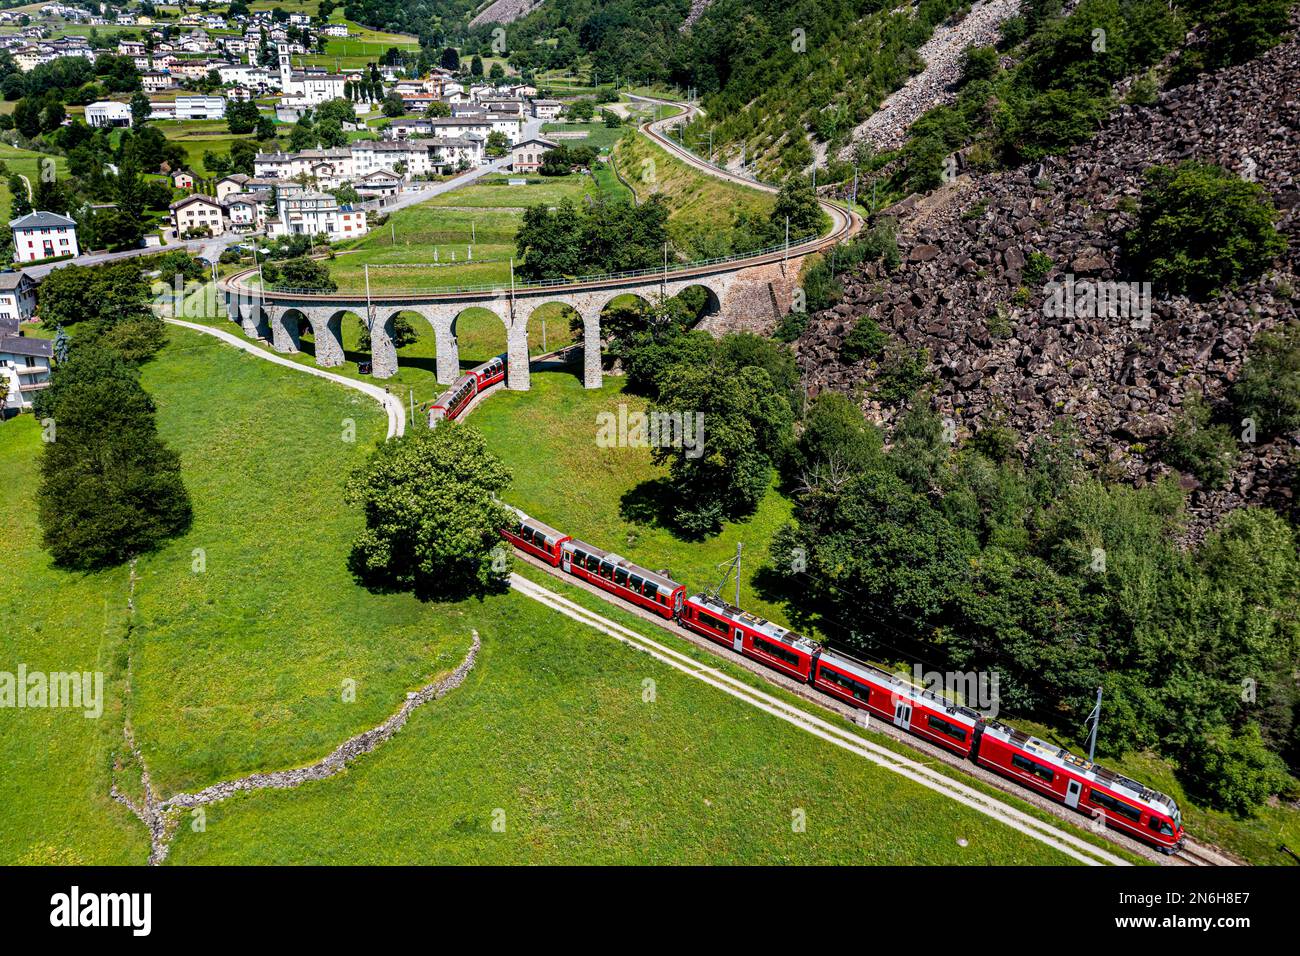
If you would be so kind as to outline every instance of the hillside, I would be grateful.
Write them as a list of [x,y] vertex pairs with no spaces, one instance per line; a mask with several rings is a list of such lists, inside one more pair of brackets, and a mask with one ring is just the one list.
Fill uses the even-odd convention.
[[[1212,404],[1221,403],[1257,334],[1298,318],[1296,271],[1300,216],[1300,45],[1293,37],[1256,60],[1162,93],[1153,106],[1123,106],[1112,114],[1094,139],[1063,156],[1005,171],[962,178],[921,202],[915,196],[887,211],[899,220],[904,265],[892,275],[873,265],[845,279],[843,301],[815,315],[798,343],[800,365],[815,387],[864,395],[869,415],[888,423],[899,410],[870,398],[880,367],[869,358],[847,363],[840,354],[846,336],[864,315],[911,348],[926,348],[939,412],[952,418],[963,435],[1004,415],[1025,440],[1044,431],[1061,415],[1074,421],[1094,461],[1113,476],[1144,484],[1170,472],[1159,451],[1190,395],[1203,391]],[[1147,168],[1190,160],[1212,163],[1259,182],[1280,212],[1277,227],[1290,243],[1275,272],[1203,301],[1177,296],[1153,299],[1151,328],[1135,330],[1125,319],[1054,318],[1043,314],[1048,284],[1070,274],[1082,280],[1142,281],[1146,263],[1124,261],[1121,237],[1136,224],[1136,202]],[[1243,443],[1229,484],[1209,490],[1184,474],[1192,513],[1206,520],[1243,503],[1267,503],[1285,509],[1293,496],[1295,434],[1271,442]]]

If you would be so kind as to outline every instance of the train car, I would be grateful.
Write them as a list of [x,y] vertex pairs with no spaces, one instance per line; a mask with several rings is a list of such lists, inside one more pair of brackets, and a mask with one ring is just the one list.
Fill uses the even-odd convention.
[[546,561],[553,567],[559,567],[561,563],[562,547],[571,537],[532,518],[517,509],[513,509],[520,517],[519,524],[501,530],[502,536],[520,550]]
[[983,726],[977,750],[977,763],[1087,815],[1104,817],[1107,823],[1119,830],[1171,853],[1180,848],[1186,838],[1179,809],[1173,799],[1132,780],[997,721],[988,721]]
[[819,655],[810,684],[815,688],[831,696],[874,714],[881,719],[965,757],[971,754],[981,717],[977,711],[953,703],[897,675],[840,654],[826,652]]
[[680,611],[686,588],[664,574],[653,572],[632,564],[616,554],[607,552],[579,540],[570,538],[561,544],[561,566],[564,571],[589,582],[636,605],[646,608],[667,619],[673,619]]
[[437,398],[429,409],[429,427],[434,427],[438,421],[453,420],[463,412],[465,408],[477,393],[477,380],[473,375],[467,374],[457,379],[454,384]]
[[507,355],[504,353],[473,369],[468,373],[474,376],[477,384],[477,392],[481,392],[488,388],[505,380],[507,371]]
[[815,642],[765,619],[705,594],[696,594],[684,601],[679,620],[682,625],[761,663],[804,682],[809,680],[820,646]]

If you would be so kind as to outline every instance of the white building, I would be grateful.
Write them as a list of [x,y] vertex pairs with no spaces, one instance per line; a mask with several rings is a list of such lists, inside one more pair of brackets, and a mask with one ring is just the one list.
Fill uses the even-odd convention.
[[175,120],[219,120],[225,117],[226,100],[221,96],[187,95],[178,95],[175,100],[174,109]]
[[33,393],[48,387],[53,353],[53,343],[47,339],[25,337],[10,331],[14,326],[0,319],[0,393],[5,394],[5,408],[31,408]]
[[12,323],[12,331],[16,334],[18,328],[17,323],[30,320],[34,317],[36,309],[36,291],[37,283],[26,272],[9,270],[0,273],[0,332],[5,323]]
[[9,222],[13,235],[14,259],[20,262],[30,262],[64,256],[77,256],[79,252],[75,221],[67,217],[44,211],[35,211]]
[[343,97],[347,77],[343,75],[309,71],[293,72],[288,43],[278,43],[277,47],[279,62],[280,85],[284,106],[314,106],[332,99]]
[[174,229],[178,238],[191,234],[201,233],[212,236],[219,236],[225,231],[224,214],[222,205],[210,196],[195,194],[170,204]]
[[272,236],[301,234],[306,235],[327,235],[331,242],[365,235],[368,231],[365,211],[352,209],[350,205],[340,205],[334,196],[327,193],[303,190],[283,185],[277,191],[277,217],[268,222],[268,234]]
[[130,108],[128,104],[112,101],[98,101],[85,106],[85,117],[87,124],[93,127],[110,127],[129,126],[133,120]]

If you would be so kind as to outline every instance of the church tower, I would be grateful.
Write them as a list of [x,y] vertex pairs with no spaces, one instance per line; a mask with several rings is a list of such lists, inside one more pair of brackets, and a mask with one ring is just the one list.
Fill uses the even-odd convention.
[[281,82],[281,94],[288,95],[293,92],[292,71],[289,44],[282,42],[277,44],[277,49],[279,61],[279,70]]

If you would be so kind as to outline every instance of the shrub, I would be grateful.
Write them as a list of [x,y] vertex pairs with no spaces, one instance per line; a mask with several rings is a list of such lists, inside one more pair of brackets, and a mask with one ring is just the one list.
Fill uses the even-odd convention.
[[1257,276],[1287,247],[1286,239],[1276,231],[1277,212],[1263,188],[1215,165],[1186,161],[1175,168],[1156,166],[1147,170],[1140,204],[1138,225],[1125,235],[1126,253],[1134,268],[1146,270],[1157,285],[1174,294],[1204,295]]
[[1201,396],[1193,395],[1185,402],[1182,413],[1175,422],[1170,434],[1165,441],[1162,457],[1167,464],[1193,475],[1203,484],[1209,487],[1221,487],[1227,483],[1237,456],[1237,447],[1233,434],[1225,424],[1211,423],[1211,409]]
[[1300,322],[1293,322],[1283,328],[1258,334],[1252,343],[1241,374],[1232,387],[1231,396],[1240,415],[1253,419],[1258,436],[1271,437],[1300,427]]
[[841,348],[840,357],[847,362],[855,362],[865,358],[877,358],[884,352],[889,340],[888,336],[871,316],[863,315],[846,337]]

